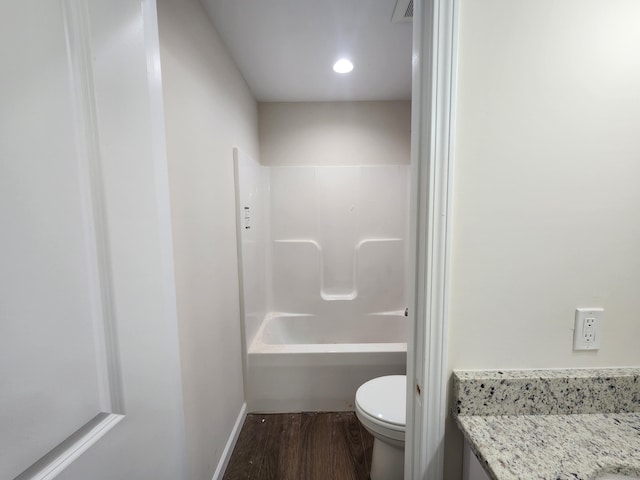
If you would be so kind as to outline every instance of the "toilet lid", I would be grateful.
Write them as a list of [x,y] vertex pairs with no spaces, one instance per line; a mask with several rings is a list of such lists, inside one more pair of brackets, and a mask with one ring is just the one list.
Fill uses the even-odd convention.
[[381,421],[395,425],[404,426],[406,421],[406,375],[394,375],[376,378],[369,381],[360,386],[356,393],[356,402],[362,411],[372,417]]

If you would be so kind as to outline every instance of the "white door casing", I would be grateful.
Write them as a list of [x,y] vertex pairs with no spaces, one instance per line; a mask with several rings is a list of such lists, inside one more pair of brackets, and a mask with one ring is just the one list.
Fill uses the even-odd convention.
[[61,1],[13,0],[0,5],[0,104],[0,347],[0,478],[135,478],[184,478],[184,441],[171,246],[156,16],[154,1],[65,0]]
[[405,454],[405,480],[434,480],[443,478],[445,421],[447,416],[447,314],[450,260],[454,131],[455,121],[455,84],[456,80],[458,0],[415,0],[413,24],[412,131],[412,146],[411,253],[408,285],[413,285],[409,301],[412,322],[408,347],[407,370],[407,420]]

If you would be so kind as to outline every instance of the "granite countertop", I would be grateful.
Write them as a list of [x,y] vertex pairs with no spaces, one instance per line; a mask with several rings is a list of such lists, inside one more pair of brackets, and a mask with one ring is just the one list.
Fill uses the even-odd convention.
[[454,415],[470,446],[489,476],[494,480],[529,479],[566,479],[591,480],[604,473],[615,473],[640,477],[640,368],[620,369],[585,369],[498,371],[455,371],[453,379]]

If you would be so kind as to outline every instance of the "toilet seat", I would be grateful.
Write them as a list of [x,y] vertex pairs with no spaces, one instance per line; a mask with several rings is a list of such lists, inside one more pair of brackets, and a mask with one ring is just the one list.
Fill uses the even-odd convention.
[[395,444],[400,442],[404,444],[406,424],[406,375],[393,375],[373,379],[360,386],[356,393],[356,414],[364,426],[373,433],[390,440]]

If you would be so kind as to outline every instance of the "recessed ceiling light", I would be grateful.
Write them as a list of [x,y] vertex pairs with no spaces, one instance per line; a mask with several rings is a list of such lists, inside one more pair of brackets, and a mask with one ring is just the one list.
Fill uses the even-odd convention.
[[352,62],[347,59],[343,58],[339,60],[333,65],[333,70],[337,73],[348,73],[352,71],[354,67]]

